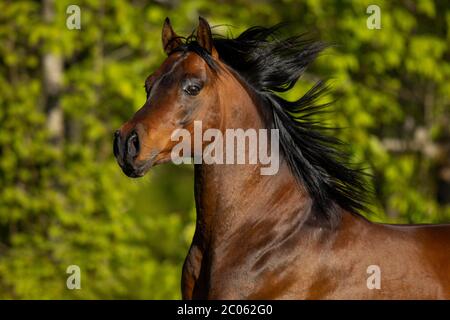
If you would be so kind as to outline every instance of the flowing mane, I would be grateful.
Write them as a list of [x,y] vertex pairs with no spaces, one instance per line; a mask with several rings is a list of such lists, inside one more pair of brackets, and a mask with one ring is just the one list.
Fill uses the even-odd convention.
[[[269,120],[268,127],[279,129],[280,149],[292,172],[299,182],[307,191],[314,202],[314,211],[331,222],[340,220],[340,207],[353,213],[357,213],[366,210],[367,199],[370,193],[364,178],[365,174],[361,169],[350,164],[348,154],[342,150],[343,143],[329,132],[331,128],[326,126],[316,119],[316,115],[323,113],[330,104],[318,104],[318,99],[328,90],[325,82],[319,81],[305,94],[296,101],[288,101],[277,95],[291,89],[320,52],[327,46],[323,43],[306,39],[303,35],[284,38],[280,36],[281,24],[270,28],[260,27],[251,27],[235,38],[230,38],[214,35],[213,42],[221,60],[240,75],[263,101],[263,108],[268,108]],[[182,39],[183,43],[173,51],[193,51],[200,55],[214,71],[218,71],[218,66],[209,54],[199,45],[194,34]]]

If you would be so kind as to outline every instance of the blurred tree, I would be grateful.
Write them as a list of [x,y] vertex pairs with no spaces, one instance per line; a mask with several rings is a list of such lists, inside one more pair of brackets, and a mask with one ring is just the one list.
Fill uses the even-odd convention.
[[[178,298],[181,266],[193,233],[194,207],[192,193],[192,168],[166,165],[153,170],[143,179],[131,180],[121,173],[111,154],[112,132],[145,102],[144,79],[165,58],[159,41],[163,18],[170,16],[177,33],[188,35],[197,24],[198,15],[204,16],[214,25],[220,25],[213,32],[237,34],[251,25],[271,25],[281,21],[290,21],[289,33],[298,34],[307,31],[333,45],[318,60],[297,87],[287,95],[293,98],[303,92],[318,78],[334,78],[335,111],[329,122],[348,129],[340,131],[341,138],[351,144],[355,160],[366,162],[373,177],[378,202],[373,205],[377,220],[393,222],[440,222],[450,219],[450,49],[450,8],[446,0],[396,1],[378,1],[381,11],[381,30],[368,30],[366,9],[372,1],[293,0],[231,1],[182,0],[134,1],[79,0],[76,4],[81,8],[81,30],[66,28],[66,9],[73,1],[6,1],[0,1],[0,298]],[[81,268],[81,290],[67,290],[66,285],[66,268],[73,263]]]
[[375,188],[380,207],[378,211],[380,219],[395,222],[440,222],[448,220],[450,211],[449,185],[450,133],[450,105],[449,82],[450,78],[449,23],[450,7],[448,1],[377,1],[381,11],[381,30],[370,30],[364,25],[369,15],[365,13],[371,1],[342,1],[338,3],[326,0],[297,2],[289,6],[289,15],[281,18],[288,18],[298,13],[303,26],[310,24],[315,25],[320,38],[335,45],[320,59],[313,73],[334,77],[337,114],[334,122],[350,129],[343,132],[343,139],[352,143],[355,155],[370,165],[371,171],[375,178]]
[[[193,202],[190,190],[192,171],[189,167],[176,168],[176,177],[165,168],[156,169],[151,180],[132,181],[123,175],[111,155],[112,132],[144,102],[145,94],[142,86],[145,78],[163,57],[159,36],[163,14],[154,16],[153,6],[144,1],[130,4],[126,1],[86,1],[77,3],[81,9],[81,30],[67,30],[66,25],[66,9],[70,2],[46,0],[40,3],[35,1],[10,1],[0,3],[0,57],[0,187],[0,298],[179,298],[180,269],[192,232],[192,214]],[[66,268],[73,264],[81,266],[81,289],[72,291],[66,288]]]

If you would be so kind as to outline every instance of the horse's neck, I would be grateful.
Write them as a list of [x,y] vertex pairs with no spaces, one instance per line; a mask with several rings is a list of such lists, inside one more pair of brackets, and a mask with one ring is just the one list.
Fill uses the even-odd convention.
[[[197,235],[203,239],[204,245],[213,245],[239,234],[243,235],[246,228],[252,228],[257,225],[269,228],[285,223],[290,225],[299,223],[304,220],[311,207],[311,200],[298,184],[290,171],[286,162],[280,159],[279,170],[275,175],[261,175],[261,164],[229,164],[195,165],[195,189],[197,212]],[[245,90],[238,91],[234,90],[232,100],[229,96],[221,98],[223,118],[221,129],[223,133],[226,128],[259,129],[265,128],[265,123],[262,119],[261,109],[257,105],[257,101],[250,92]]]
[[197,209],[197,227],[202,234],[202,238],[209,244],[219,243],[227,238],[241,235],[259,224],[259,228],[266,227],[268,232],[271,227],[279,226],[284,222],[291,224],[303,222],[310,210],[311,200],[297,185],[286,164],[283,162],[278,173],[273,176],[262,176],[257,165],[195,165],[195,193]]

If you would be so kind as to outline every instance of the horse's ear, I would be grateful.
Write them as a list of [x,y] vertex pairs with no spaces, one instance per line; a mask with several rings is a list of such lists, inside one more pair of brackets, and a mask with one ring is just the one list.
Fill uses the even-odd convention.
[[201,47],[203,47],[206,51],[212,55],[212,56],[217,58],[218,56],[217,50],[214,48],[212,35],[210,26],[207,21],[203,18],[199,16],[199,25],[197,29],[197,41]]
[[182,42],[179,36],[173,31],[169,18],[167,17],[165,20],[162,31],[162,42],[164,51],[169,55],[174,49],[182,44]]

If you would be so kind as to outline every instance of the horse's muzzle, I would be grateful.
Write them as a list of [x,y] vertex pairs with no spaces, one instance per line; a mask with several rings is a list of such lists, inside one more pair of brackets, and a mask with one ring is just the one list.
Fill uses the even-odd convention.
[[117,130],[114,135],[113,148],[113,152],[115,156],[118,163],[122,169],[125,174],[130,177],[138,177],[142,176],[144,172],[136,165],[136,159],[139,154],[140,150],[140,143],[138,133],[133,131],[123,138],[121,131]]

